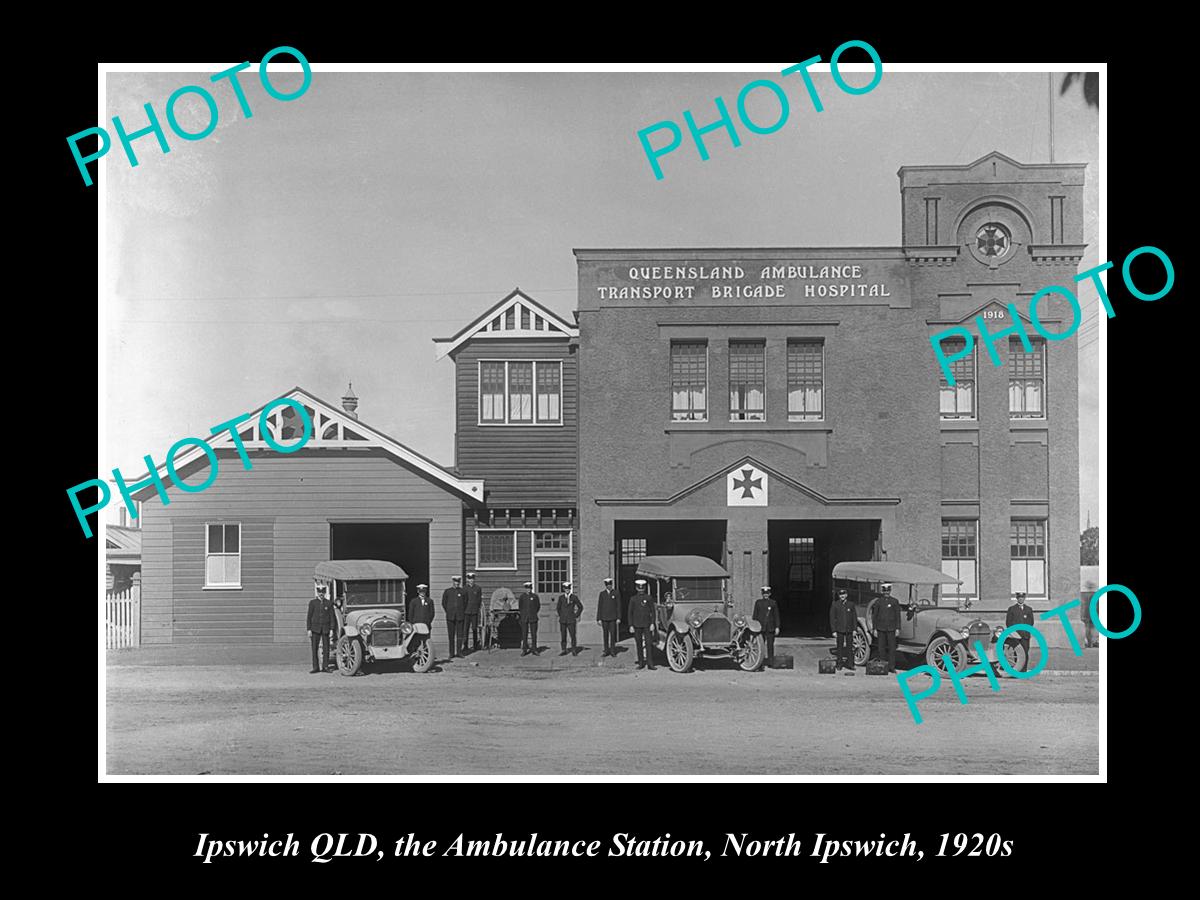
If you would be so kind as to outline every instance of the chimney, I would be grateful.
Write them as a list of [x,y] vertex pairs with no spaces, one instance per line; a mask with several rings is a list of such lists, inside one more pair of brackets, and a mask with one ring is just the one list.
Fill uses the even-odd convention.
[[358,399],[352,389],[352,383],[349,383],[346,394],[341,398],[343,408],[353,419],[358,419],[356,411],[358,406]]

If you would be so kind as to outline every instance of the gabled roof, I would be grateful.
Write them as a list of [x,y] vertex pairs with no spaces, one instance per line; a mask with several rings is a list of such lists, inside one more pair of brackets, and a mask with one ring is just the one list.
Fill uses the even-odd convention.
[[[465,479],[374,428],[299,387],[294,388],[252,411],[237,432],[246,449],[270,449],[260,432],[260,414],[266,406],[278,399],[286,398],[298,401],[308,410],[313,420],[313,432],[303,449],[381,449],[402,463],[419,471],[466,499],[482,503],[485,483],[480,479]],[[289,439],[280,436],[277,430],[282,427],[282,413],[290,407],[279,406],[268,416],[268,427],[277,443],[290,443]],[[199,459],[205,453],[200,447],[194,446],[174,459],[176,471],[183,471],[185,466]],[[234,439],[227,429],[205,440],[212,449],[235,448]],[[132,494],[137,499],[146,499],[154,494],[153,484]],[[157,470],[164,482],[168,476],[165,462]],[[150,477],[147,472],[138,482]]]
[[900,167],[898,174],[908,171],[929,170],[956,170],[963,171],[971,169],[989,161],[996,160],[1002,161],[1018,169],[1039,169],[1086,168],[1086,163],[1021,163],[998,151],[992,151],[969,163],[958,165],[909,165]]
[[434,339],[438,359],[443,358],[470,340],[476,338],[565,339],[578,338],[578,328],[516,288],[487,311],[451,337]]
[[105,530],[107,549],[140,552],[141,548],[141,531],[137,528],[112,524],[107,524]]
[[655,506],[672,505],[687,496],[726,476],[732,471],[748,464],[824,505],[898,505],[901,499],[897,497],[868,498],[858,497],[832,497],[825,495],[770,466],[764,464],[752,456],[748,455],[733,463],[723,466],[717,471],[668,497],[654,498],[597,498],[595,502],[599,505],[640,505]]

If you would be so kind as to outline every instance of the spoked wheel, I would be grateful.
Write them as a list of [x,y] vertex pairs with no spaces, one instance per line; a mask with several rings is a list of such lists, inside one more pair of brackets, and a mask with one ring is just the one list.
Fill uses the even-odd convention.
[[948,675],[949,671],[942,658],[943,654],[950,654],[955,670],[960,672],[965,668],[966,660],[966,653],[965,648],[961,642],[954,642],[944,635],[938,635],[929,644],[926,653],[927,664],[933,667],[942,675]]
[[1012,671],[1020,672],[1026,667],[1028,660],[1028,651],[1022,643],[1006,641],[1003,650],[1005,659],[1007,660],[1008,666]]
[[853,633],[853,645],[854,655],[853,657],[855,666],[865,666],[869,657],[870,649],[870,642],[864,629],[858,626]]
[[669,666],[675,673],[686,673],[691,669],[694,661],[694,647],[689,636],[683,635],[673,630],[668,633],[665,648],[665,652]]
[[359,672],[363,664],[364,652],[361,642],[355,637],[345,635],[339,639],[337,650],[337,661],[339,673],[345,676],[353,676]]
[[761,634],[752,634],[746,644],[739,665],[743,671],[752,672],[761,668],[765,658],[765,640]]
[[411,655],[413,671],[417,673],[423,673],[429,670],[433,664],[434,656],[432,649],[432,642],[429,637],[421,638],[419,646],[412,656]]

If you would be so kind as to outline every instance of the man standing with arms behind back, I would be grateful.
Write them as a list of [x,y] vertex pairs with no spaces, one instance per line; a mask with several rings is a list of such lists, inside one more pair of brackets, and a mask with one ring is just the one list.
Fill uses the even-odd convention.
[[480,621],[482,606],[482,588],[475,583],[475,572],[467,572],[466,577],[466,586],[464,590],[466,595],[466,623],[471,632],[472,640],[472,650],[477,652],[480,648]]
[[533,582],[524,582],[525,589],[518,599],[519,616],[522,630],[522,657],[528,654],[541,655],[538,646],[538,620],[540,609],[540,598],[533,590]]
[[654,647],[651,632],[654,623],[655,605],[647,590],[647,581],[643,579],[635,580],[636,592],[630,599],[628,614],[628,621],[634,632],[634,638],[638,656],[638,668],[655,669],[652,656]]
[[465,621],[466,595],[461,586],[461,577],[452,575],[452,587],[445,589],[443,593],[442,602],[447,621],[449,656],[452,659],[459,656],[465,642]]
[[837,597],[831,609],[831,626],[836,635],[837,642],[836,647],[837,668],[845,669],[845,675],[855,675],[855,667],[853,637],[857,624],[857,611],[855,606],[850,600],[848,591],[842,588],[837,591]]
[[604,650],[602,655],[616,657],[617,627],[619,615],[619,598],[613,587],[613,579],[609,577],[604,579],[605,589],[599,593],[597,604],[597,622],[602,625],[604,645]]
[[[310,674],[327,671],[329,666],[330,644],[330,633],[336,624],[336,617],[326,584],[319,582],[316,586],[316,596],[310,600],[307,615],[307,629],[310,637],[312,666]],[[318,643],[322,651],[322,667],[318,669]]]

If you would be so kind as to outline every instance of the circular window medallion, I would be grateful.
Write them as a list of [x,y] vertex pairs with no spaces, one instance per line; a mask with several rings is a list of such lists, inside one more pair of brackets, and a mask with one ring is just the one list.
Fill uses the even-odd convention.
[[976,253],[986,261],[993,263],[999,262],[1009,254],[1011,249],[1011,235],[1005,227],[996,223],[989,223],[982,226],[976,234]]

